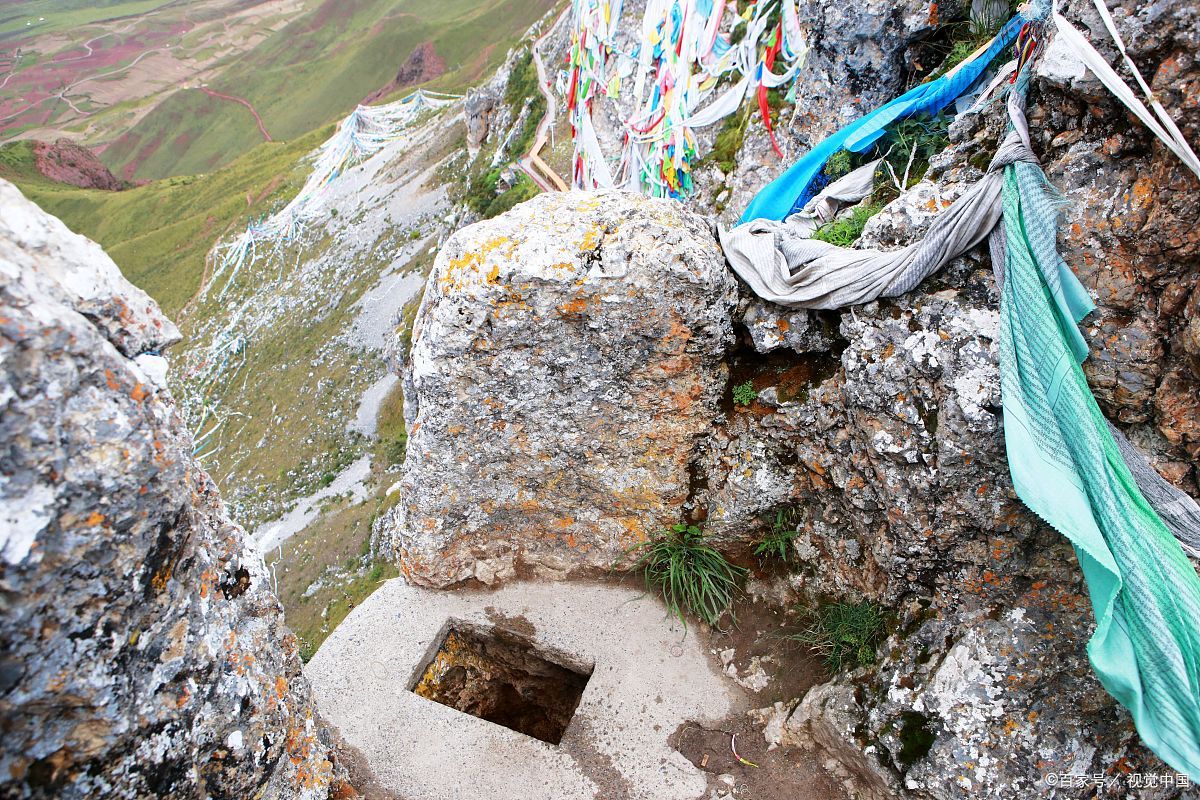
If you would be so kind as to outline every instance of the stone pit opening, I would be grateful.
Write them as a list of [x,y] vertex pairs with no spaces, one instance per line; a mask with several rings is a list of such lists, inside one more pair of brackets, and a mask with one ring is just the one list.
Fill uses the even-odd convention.
[[592,672],[592,667],[575,663],[566,655],[540,647],[526,636],[504,628],[482,626],[458,620],[450,620],[436,640],[436,646],[419,667],[410,689],[414,694],[553,745],[559,744],[573,717]]

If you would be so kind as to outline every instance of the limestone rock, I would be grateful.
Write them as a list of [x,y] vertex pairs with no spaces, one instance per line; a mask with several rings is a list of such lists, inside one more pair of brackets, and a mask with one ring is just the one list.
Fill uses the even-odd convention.
[[[1091,774],[1119,769],[1158,776],[1172,771],[1141,744],[1124,709],[1106,694],[1090,670],[1084,646],[1095,622],[1071,547],[1023,509],[1008,480],[996,364],[996,293],[985,254],[961,258],[909,295],[843,311],[837,328],[843,341],[828,352],[837,367],[816,373],[806,391],[780,403],[774,388],[788,364],[739,353],[754,375],[761,402],[731,415],[713,438],[697,505],[707,505],[709,529],[728,542],[757,540],[779,509],[790,509],[797,526],[789,587],[809,604],[829,599],[874,599],[894,611],[895,625],[873,668],[842,675],[810,692],[789,721],[790,730],[842,765],[864,796],[880,788],[914,798],[1017,797],[1046,793],[1044,773]],[[1068,195],[1059,247],[1100,306],[1083,326],[1093,352],[1084,369],[1102,409],[1146,451],[1165,477],[1193,492],[1200,414],[1193,338],[1200,190],[1195,178],[1124,115],[1094,81],[1063,68],[1035,79],[1029,109],[1035,145],[1051,180]],[[934,159],[930,177],[869,221],[861,245],[899,248],[920,236],[936,212],[980,175],[1004,127],[999,105],[984,115],[959,119],[951,129],[952,148]],[[1200,135],[1198,107],[1200,24],[1181,1],[1156,5],[1152,20],[1133,14],[1133,4],[1112,3],[1117,22],[1192,141]],[[1071,2],[1067,14],[1102,32],[1089,3]],[[1117,798],[1138,790],[1119,783],[1087,790],[1099,798]],[[1179,797],[1169,786],[1138,796]]]
[[747,331],[756,350],[762,354],[785,348],[799,354],[824,352],[830,350],[837,341],[836,334],[817,312],[787,308],[752,297],[745,300],[741,320]]
[[464,120],[466,128],[466,139],[468,150],[473,156],[487,140],[492,130],[492,122],[498,112],[497,108],[501,102],[504,85],[493,80],[486,85],[467,91],[464,102]]
[[727,389],[726,351],[731,344],[736,288],[715,239],[702,220],[677,204],[615,192],[543,195],[498,218],[458,231],[438,254],[415,325],[410,367],[415,415],[408,443],[401,502],[377,532],[412,581],[443,586],[473,577],[488,584],[525,566],[554,574],[607,569],[632,546],[682,517],[698,438],[706,432]]
[[[1084,282],[1100,307],[1084,326],[1092,354],[1084,367],[1101,407],[1111,419],[1125,423],[1150,423],[1172,447],[1172,460],[1195,464],[1200,450],[1200,379],[1188,338],[1198,307],[1187,301],[1200,276],[1200,181],[1089,75],[1083,81],[1063,78],[1052,72],[1035,83],[1035,101],[1030,118],[1035,152],[1040,154],[1048,176],[1069,200],[1061,235],[1063,257]],[[1187,0],[1166,0],[1148,9],[1133,0],[1118,0],[1108,3],[1129,52],[1194,149],[1200,139],[1200,18]],[[1063,10],[1115,64],[1116,52],[1091,1],[1073,0]],[[1172,477],[1186,490],[1197,491],[1195,469]]]
[[291,634],[286,631],[261,558],[244,550],[242,530],[230,520],[211,480],[191,457],[191,440],[162,381],[161,359],[152,354],[179,336],[148,296],[128,284],[98,246],[72,233],[0,180],[0,475],[0,725],[5,743],[0,758],[0,795],[13,798],[174,798],[325,797],[333,776]]
[[48,215],[26,200],[12,184],[0,180],[0,205],[5,210],[0,219],[0,255],[12,280],[18,279],[34,292],[46,295],[48,299],[72,309],[92,322],[112,345],[127,357],[173,344],[181,338],[177,328],[165,317],[147,294],[126,281],[115,264],[97,244],[72,232],[58,219]]
[[855,742],[854,732],[859,723],[860,710],[853,687],[833,684],[824,684],[812,688],[785,723],[782,738],[784,744],[806,747],[815,746],[832,759],[831,765],[848,783],[851,795],[866,800],[888,800],[895,796],[897,787],[894,778]]

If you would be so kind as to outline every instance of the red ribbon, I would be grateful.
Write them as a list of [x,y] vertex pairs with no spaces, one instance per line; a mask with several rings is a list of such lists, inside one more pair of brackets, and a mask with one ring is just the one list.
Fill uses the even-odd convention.
[[[758,91],[758,105],[765,126],[768,132],[773,149],[782,160],[784,155],[775,138],[770,119],[770,111],[768,103],[767,87],[762,83],[761,73]],[[771,71],[777,55],[780,51],[782,42],[782,17],[778,25],[774,43],[768,48],[764,57],[764,68]]]

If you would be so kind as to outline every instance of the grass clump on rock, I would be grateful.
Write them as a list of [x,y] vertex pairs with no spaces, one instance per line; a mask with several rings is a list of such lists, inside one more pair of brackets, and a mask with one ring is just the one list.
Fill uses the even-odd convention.
[[787,637],[808,646],[824,658],[826,666],[834,673],[846,667],[870,666],[874,661],[877,647],[884,631],[885,618],[882,608],[868,600],[856,603],[833,603],[822,605],[806,628]]
[[792,553],[792,543],[800,532],[795,524],[792,512],[786,509],[780,509],[777,513],[771,529],[756,545],[753,552],[756,557],[764,561],[770,558],[776,558],[785,562],[789,560]]
[[656,538],[636,546],[630,552],[642,551],[634,566],[643,570],[648,588],[658,586],[671,613],[683,621],[689,612],[710,625],[715,625],[724,612],[728,610],[748,573],[746,569],[729,563],[719,552],[707,544],[702,532],[696,525],[676,524]]
[[847,214],[819,228],[813,233],[812,238],[842,247],[848,247],[854,244],[860,237],[868,220],[882,209],[882,204],[868,203],[854,208]]

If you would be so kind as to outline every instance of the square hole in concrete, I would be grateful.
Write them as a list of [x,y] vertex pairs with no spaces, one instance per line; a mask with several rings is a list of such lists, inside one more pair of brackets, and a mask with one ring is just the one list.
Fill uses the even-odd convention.
[[572,719],[592,670],[566,665],[564,656],[540,648],[529,639],[512,631],[452,620],[447,626],[438,646],[418,670],[411,691],[425,698],[551,744],[558,744]]

